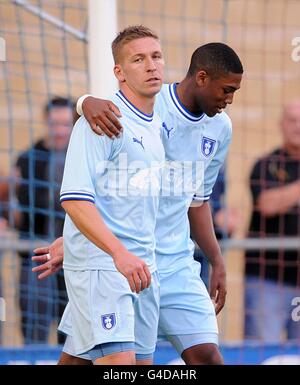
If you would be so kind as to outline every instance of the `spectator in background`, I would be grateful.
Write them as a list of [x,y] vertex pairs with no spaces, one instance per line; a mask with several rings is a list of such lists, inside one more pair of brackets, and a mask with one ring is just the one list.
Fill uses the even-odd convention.
[[[8,228],[7,219],[8,193],[9,189],[7,180],[8,179],[4,177],[0,169],[0,239],[5,233],[5,232]],[[0,297],[4,296],[3,295],[2,270],[2,256],[3,250],[0,249]],[[2,309],[0,309],[0,346],[2,343]],[[0,301],[0,305],[1,307],[1,303]]]
[[[59,198],[60,186],[63,174],[65,156],[74,120],[74,102],[68,99],[57,97],[50,100],[45,107],[44,116],[47,129],[45,136],[26,151],[20,155],[16,163],[17,173],[20,178],[17,189],[17,197],[19,205],[20,215],[19,229],[21,238],[33,240],[43,239],[50,242],[62,234],[65,214],[60,205]],[[20,286],[19,295],[24,343],[47,343],[51,321],[56,317],[61,318],[67,299],[64,279],[61,273],[49,280],[41,281],[36,280],[31,270],[31,252],[27,253],[20,253],[21,261]],[[63,336],[59,336],[59,343],[63,342]]]
[[[232,236],[232,235],[237,229],[240,223],[240,215],[237,209],[225,206],[225,200],[224,202],[225,194],[226,183],[225,176],[225,169],[224,167],[219,171],[218,177],[214,186],[212,194],[210,198],[210,202],[211,206],[215,232],[217,239],[220,240],[225,239]],[[194,253],[194,258],[201,263],[201,277],[207,288],[209,287],[209,283],[210,265],[208,260],[204,254],[201,249],[197,248]]]
[[[280,125],[283,138],[283,145],[257,162],[254,167],[251,174],[251,191],[254,204],[249,232],[250,237],[260,238],[271,237],[299,237],[300,229],[300,99],[284,106]],[[300,296],[300,250],[261,250],[251,251],[246,252],[245,313],[245,338],[258,339],[265,343],[280,343],[283,337],[289,340],[300,338],[300,323],[292,320],[292,298]]]
[[7,229],[7,225],[8,207],[9,185],[7,176],[6,178],[0,169],[0,234],[2,233],[1,232]]

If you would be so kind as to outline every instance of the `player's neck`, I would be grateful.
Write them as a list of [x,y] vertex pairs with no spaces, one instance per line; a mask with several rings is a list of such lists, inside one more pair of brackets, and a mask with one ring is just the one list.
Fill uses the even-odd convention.
[[200,106],[196,103],[193,90],[194,90],[194,79],[185,78],[178,84],[176,89],[177,93],[177,95],[180,101],[188,111],[195,115],[201,115],[203,112]]
[[146,96],[139,94],[137,94],[124,84],[125,85],[120,85],[120,89],[125,96],[129,101],[132,104],[139,110],[145,114],[147,115],[151,115],[153,113],[155,100],[155,96],[151,97],[152,96]]

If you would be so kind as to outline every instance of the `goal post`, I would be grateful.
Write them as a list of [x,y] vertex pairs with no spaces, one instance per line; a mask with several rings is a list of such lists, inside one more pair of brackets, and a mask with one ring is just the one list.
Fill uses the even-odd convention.
[[89,74],[89,91],[91,94],[106,98],[117,90],[117,82],[113,74],[113,67],[114,63],[111,51],[111,43],[116,36],[117,30],[117,0],[89,0],[88,5],[88,21],[89,19],[88,36],[89,41],[88,48]]

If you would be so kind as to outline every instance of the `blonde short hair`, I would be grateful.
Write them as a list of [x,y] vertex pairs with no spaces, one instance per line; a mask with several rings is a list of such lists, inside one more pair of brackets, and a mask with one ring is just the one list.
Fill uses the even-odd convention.
[[119,32],[117,36],[112,43],[112,52],[115,64],[119,63],[120,59],[120,52],[123,46],[128,43],[134,40],[142,38],[150,37],[159,40],[157,34],[150,29],[142,25],[133,25],[135,26],[130,26],[124,29],[123,31]]

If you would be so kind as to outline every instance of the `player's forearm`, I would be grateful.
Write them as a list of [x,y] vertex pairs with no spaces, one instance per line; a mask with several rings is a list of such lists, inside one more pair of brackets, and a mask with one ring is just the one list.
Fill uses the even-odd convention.
[[102,219],[100,214],[94,204],[86,201],[62,201],[62,206],[72,220],[75,225],[79,230],[85,236],[98,247],[113,257],[113,259],[119,254],[124,252],[126,249],[108,228]]
[[222,263],[223,265],[223,260],[220,248],[217,240],[215,235],[210,207],[208,201],[201,206],[197,207],[191,207],[189,210],[189,219],[190,223],[191,233],[193,237],[201,249],[209,260],[212,266]]
[[290,208],[298,204],[300,197],[300,181],[297,181],[282,187],[269,189],[262,192],[259,196],[257,203],[257,208],[263,215],[268,216],[273,216],[286,213]]

